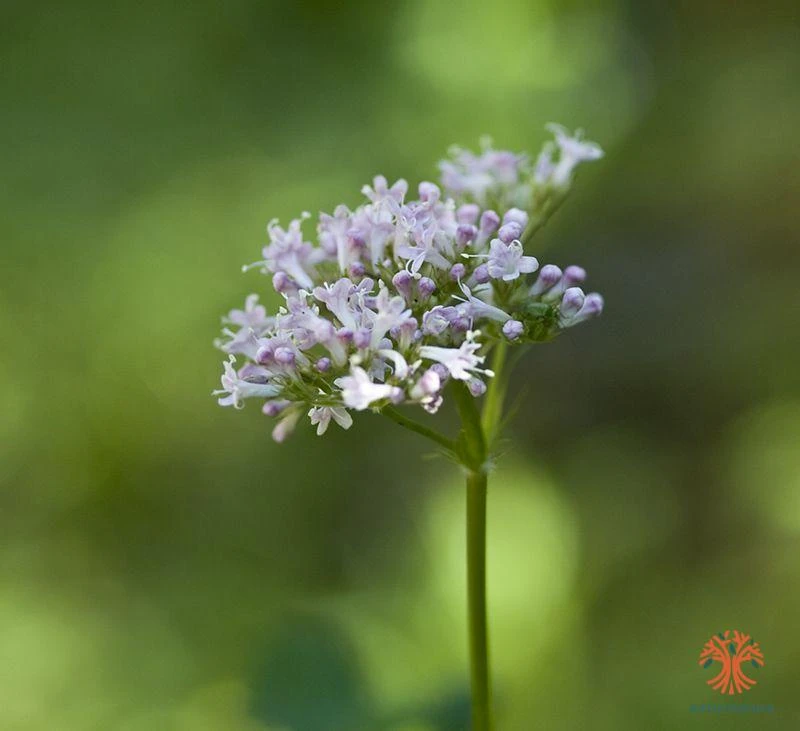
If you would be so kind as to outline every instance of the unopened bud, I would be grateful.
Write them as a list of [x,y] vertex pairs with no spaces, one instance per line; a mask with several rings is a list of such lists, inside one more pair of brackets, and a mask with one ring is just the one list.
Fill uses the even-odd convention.
[[290,348],[282,347],[277,347],[274,353],[275,362],[281,365],[288,366],[295,364],[295,353]]
[[481,216],[479,230],[482,236],[488,236],[495,232],[500,224],[500,219],[497,213],[492,210],[486,210]]
[[474,241],[477,236],[478,230],[473,224],[460,224],[457,229],[455,238],[458,246],[464,248],[473,241]]
[[491,278],[489,274],[488,267],[486,264],[481,264],[473,271],[473,276],[476,283],[482,284],[488,282]]
[[562,279],[562,270],[558,267],[554,265],[545,265],[540,270],[537,280],[532,287],[530,291],[531,297],[536,297],[541,295],[549,290]]
[[439,200],[441,194],[438,186],[430,182],[421,182],[418,187],[419,197],[420,201],[427,202],[435,202]]
[[355,331],[353,335],[353,343],[357,348],[362,349],[366,348],[369,346],[371,339],[371,331],[364,329],[360,329]]
[[503,218],[503,224],[516,223],[519,225],[521,230],[524,230],[528,223],[529,217],[525,211],[517,208],[510,208],[505,214]]
[[474,224],[477,222],[480,210],[478,205],[470,203],[462,205],[456,210],[456,219],[459,224]]
[[471,395],[476,398],[482,396],[486,392],[487,388],[486,384],[482,380],[473,377],[468,380],[466,384]]
[[564,270],[563,278],[565,287],[571,287],[583,283],[586,279],[587,273],[581,266],[571,265]]
[[522,229],[517,222],[511,222],[502,225],[498,231],[497,235],[500,240],[507,244],[519,239],[522,233]]
[[403,269],[394,275],[392,279],[393,284],[399,293],[408,299],[410,296],[413,277],[407,270]]
[[290,405],[289,400],[273,400],[265,402],[262,408],[262,412],[267,416],[274,417],[281,413],[284,409]]
[[522,322],[514,319],[506,321],[503,325],[502,332],[509,340],[515,340],[519,338],[524,331],[524,326]]
[[436,286],[433,280],[428,277],[422,277],[418,283],[418,289],[420,296],[424,299],[426,299],[432,295],[436,290]]
[[273,276],[272,281],[275,291],[282,294],[292,293],[298,291],[298,287],[289,275],[282,271],[278,271]]
[[356,278],[360,278],[366,273],[366,269],[363,263],[359,261],[355,261],[350,264],[349,269],[349,273],[351,277]]
[[585,300],[585,296],[583,290],[578,287],[569,287],[564,293],[560,307],[560,311],[563,317],[569,319],[573,318],[580,311],[584,304]]

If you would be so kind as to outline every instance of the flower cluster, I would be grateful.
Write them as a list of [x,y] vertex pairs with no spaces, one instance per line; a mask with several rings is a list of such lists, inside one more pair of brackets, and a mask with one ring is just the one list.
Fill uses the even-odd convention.
[[267,227],[269,242],[263,249],[263,259],[249,266],[271,276],[273,286],[285,303],[271,316],[253,294],[246,299],[244,309],[230,311],[217,346],[227,354],[218,403],[240,408],[246,398],[260,399],[265,415],[277,418],[272,438],[282,442],[305,413],[321,435],[333,421],[346,430],[352,423],[351,412],[401,403],[418,404],[432,414],[442,405],[444,385],[451,379],[464,382],[473,396],[481,396],[492,373],[485,365],[485,353],[499,340],[518,343],[547,341],[565,329],[601,313],[603,298],[580,288],[587,274],[581,267],[544,265],[523,250],[525,242],[567,193],[577,164],[603,155],[599,147],[552,125],[556,143],[547,143],[535,166],[523,155],[493,150],[487,142],[479,155],[456,148],[440,165],[442,187],[428,181],[419,184],[417,199],[409,199],[406,180],[390,185],[382,175],[361,190],[367,201],[353,210],[342,204],[318,218],[316,243],[307,240],[302,228],[307,213],[284,228],[273,220]]

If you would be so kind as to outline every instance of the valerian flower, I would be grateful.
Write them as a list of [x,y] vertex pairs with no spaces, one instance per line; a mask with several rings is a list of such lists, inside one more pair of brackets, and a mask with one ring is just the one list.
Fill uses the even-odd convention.
[[423,181],[412,200],[405,179],[391,184],[381,175],[361,189],[366,201],[354,208],[341,204],[318,216],[315,238],[304,231],[305,213],[282,228],[275,219],[267,225],[268,242],[259,261],[245,269],[256,268],[269,275],[280,305],[269,314],[255,294],[248,296],[243,309],[232,310],[224,320],[225,327],[216,344],[228,357],[217,395],[220,405],[241,408],[247,399],[261,400],[263,414],[277,420],[272,437],[283,442],[305,414],[320,436],[333,422],[348,430],[353,422],[352,411],[378,410],[402,403],[416,405],[433,414],[443,402],[447,381],[461,381],[473,397],[480,398],[493,374],[485,365],[486,354],[497,343],[518,344],[550,340],[564,330],[602,313],[603,297],[580,288],[587,275],[581,267],[542,266],[527,248],[529,235],[571,186],[578,164],[601,157],[600,147],[558,126],[550,126],[556,141],[548,143],[534,165],[526,155],[494,149],[487,140],[478,154],[456,147],[440,165],[441,185]]

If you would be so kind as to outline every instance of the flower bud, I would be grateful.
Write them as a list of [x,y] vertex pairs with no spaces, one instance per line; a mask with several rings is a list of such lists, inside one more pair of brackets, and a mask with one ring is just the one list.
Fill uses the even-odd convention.
[[316,370],[321,373],[324,373],[330,370],[332,364],[330,359],[326,357],[322,357],[316,361],[315,366]]
[[437,306],[423,314],[422,325],[422,330],[424,334],[436,336],[441,335],[448,327],[450,323],[445,313],[445,308],[441,306]]
[[418,291],[421,298],[426,299],[430,297],[436,290],[436,286],[432,279],[428,277],[422,277],[418,283]]
[[438,373],[432,367],[423,374],[418,383],[418,385],[425,395],[432,395],[438,392],[441,388],[441,380]]
[[414,317],[410,317],[390,329],[390,335],[396,340],[400,349],[405,350],[411,345],[415,338],[418,331],[418,322]]
[[352,247],[359,250],[363,250],[366,246],[366,241],[363,234],[360,230],[356,229],[350,229],[347,233],[348,240]]
[[424,373],[410,391],[410,394],[413,399],[418,400],[435,395],[441,390],[441,380],[437,372],[432,367]]
[[488,282],[491,278],[489,274],[488,267],[486,264],[481,264],[473,271],[473,276],[476,283],[481,284]]
[[530,290],[531,297],[536,297],[541,295],[549,290],[562,279],[562,270],[558,267],[554,265],[546,265],[541,268],[537,280]]
[[511,222],[517,223],[523,232],[528,223],[529,217],[525,211],[517,208],[510,208],[505,214],[503,218],[503,224],[513,223]]
[[301,411],[298,409],[294,408],[285,411],[285,415],[281,419],[272,431],[272,437],[275,442],[281,443],[292,434],[298,421]]
[[458,281],[464,277],[466,273],[466,268],[464,264],[459,262],[454,265],[450,270],[449,274],[451,281]]
[[442,387],[448,381],[450,376],[450,372],[444,364],[440,363],[434,363],[429,370],[434,371],[439,378]]
[[598,293],[594,292],[586,295],[583,305],[577,315],[563,325],[567,326],[571,326],[600,315],[603,311],[604,303],[603,297]]
[[289,275],[282,271],[278,271],[273,276],[272,281],[274,289],[279,293],[284,294],[290,294],[298,291],[298,287]]
[[353,337],[353,343],[357,348],[362,349],[369,347],[371,339],[371,331],[362,328],[354,332]]
[[587,275],[585,269],[579,266],[571,265],[564,270],[563,277],[565,288],[574,286],[583,283],[585,280]]
[[477,204],[468,203],[460,206],[456,211],[456,219],[459,224],[468,224],[472,225],[477,222],[480,210]]
[[402,269],[393,276],[392,281],[393,284],[399,293],[407,299],[410,297],[413,280],[413,276],[406,270]]
[[350,264],[349,269],[349,273],[352,278],[361,278],[366,273],[366,269],[363,263],[359,261],[355,261]]
[[454,307],[445,307],[445,315],[453,329],[460,332],[466,332],[471,329],[472,319],[470,313],[467,307],[462,305]]
[[481,380],[472,376],[466,383],[468,389],[471,395],[476,398],[482,396],[486,392],[487,388],[486,384]]
[[567,319],[571,319],[580,311],[584,304],[585,300],[585,296],[583,290],[578,287],[569,287],[564,293],[560,307],[560,311],[563,317]]
[[500,219],[497,213],[492,210],[485,210],[480,218],[480,223],[479,230],[482,236],[487,237],[496,231],[500,223]]
[[294,365],[295,361],[295,353],[290,348],[284,347],[279,347],[275,349],[274,356],[275,362],[281,365],[288,366]]
[[274,399],[276,400],[266,401],[262,408],[262,412],[267,416],[274,417],[281,413],[286,408],[290,405],[290,401],[282,399]]
[[457,229],[455,239],[457,244],[460,248],[464,248],[473,241],[474,241],[477,236],[478,231],[474,225],[468,224],[460,224]]
[[440,198],[440,188],[435,184],[427,181],[419,183],[418,192],[420,201],[427,202],[437,202]]
[[522,322],[514,319],[506,321],[503,325],[502,332],[509,340],[516,340],[521,336],[524,330],[524,326]]
[[274,355],[272,346],[269,343],[258,348],[255,359],[257,363],[264,365],[268,364],[273,361]]
[[518,223],[514,222],[510,222],[501,226],[497,234],[498,238],[503,242],[507,244],[519,239],[522,233],[522,230]]

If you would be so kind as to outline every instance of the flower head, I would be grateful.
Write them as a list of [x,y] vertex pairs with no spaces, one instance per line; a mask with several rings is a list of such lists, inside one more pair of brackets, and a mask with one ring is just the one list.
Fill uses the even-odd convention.
[[[443,403],[447,381],[460,381],[476,399],[484,393],[493,372],[485,367],[486,354],[494,344],[543,341],[602,312],[602,296],[579,289],[587,275],[580,267],[539,266],[538,260],[524,249],[533,225],[537,231],[553,202],[571,184],[575,166],[603,154],[597,146],[554,126],[555,142],[549,142],[533,167],[525,155],[496,149],[486,140],[478,154],[456,147],[440,166],[441,184],[422,182],[413,197],[403,179],[391,184],[381,175],[362,188],[366,200],[354,207],[341,204],[318,216],[315,241],[303,236],[304,214],[284,227],[272,220],[267,227],[269,241],[255,267],[266,273],[283,304],[270,314],[255,294],[247,297],[243,308],[229,311],[217,346],[230,357],[223,365],[222,388],[214,392],[221,405],[241,408],[247,399],[261,400],[263,414],[276,420],[272,438],[281,442],[293,432],[304,414],[322,435],[333,421],[346,430],[352,423],[352,411],[379,410],[390,404],[415,404],[433,414]],[[245,361],[237,370],[235,357]]]

